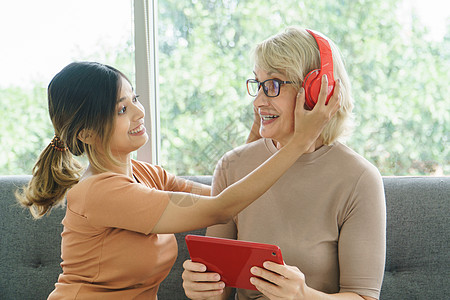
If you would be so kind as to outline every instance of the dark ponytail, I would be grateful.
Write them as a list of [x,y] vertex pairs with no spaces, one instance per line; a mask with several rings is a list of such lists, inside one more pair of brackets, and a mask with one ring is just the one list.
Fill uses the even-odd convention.
[[33,175],[27,187],[20,192],[16,192],[16,196],[20,204],[29,208],[32,215],[36,218],[40,218],[52,209],[52,207],[62,204],[67,190],[78,182],[82,168],[81,164],[74,159],[69,151],[62,151],[55,149],[50,143],[42,152],[33,169]]

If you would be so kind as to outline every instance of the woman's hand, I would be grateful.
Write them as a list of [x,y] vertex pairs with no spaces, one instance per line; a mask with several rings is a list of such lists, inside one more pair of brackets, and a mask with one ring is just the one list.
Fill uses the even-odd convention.
[[185,291],[186,296],[191,299],[206,299],[219,296],[224,292],[225,285],[224,282],[220,281],[220,274],[211,272],[206,272],[206,267],[204,264],[192,262],[191,260],[186,260],[183,264],[184,271],[182,275],[183,281],[183,287]]
[[366,296],[362,296],[352,292],[347,292],[332,294],[327,294],[309,287],[306,285],[305,276],[297,267],[274,263],[274,262],[267,261],[263,263],[264,268],[256,267],[252,267],[250,271],[254,275],[259,277],[251,277],[250,281],[257,289],[259,291],[271,300],[276,300],[288,299],[292,300],[313,299],[330,299],[367,300],[377,300],[374,298]]
[[257,266],[251,268],[251,273],[258,277],[252,277],[250,280],[260,292],[270,299],[307,299],[305,294],[309,289],[305,282],[305,276],[297,267],[279,264],[267,261],[263,263],[264,268],[256,267]]
[[248,137],[246,143],[250,143],[257,140],[261,138],[261,136],[259,132],[260,129],[261,117],[258,112],[258,110],[254,107],[253,106],[254,116],[254,121],[253,123]]
[[340,108],[340,98],[341,82],[338,78],[332,96],[327,105],[326,103],[328,84],[328,80],[326,75],[322,76],[321,88],[317,102],[314,108],[310,111],[305,109],[305,90],[301,88],[297,96],[297,100],[295,110],[295,123],[294,140],[297,136],[298,141],[305,141],[305,139],[311,143],[314,143],[320,135],[328,122]]

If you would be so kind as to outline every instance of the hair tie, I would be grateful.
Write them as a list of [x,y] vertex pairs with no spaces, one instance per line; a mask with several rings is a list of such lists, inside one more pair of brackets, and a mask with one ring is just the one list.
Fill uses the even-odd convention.
[[55,135],[51,141],[50,144],[55,150],[63,152],[69,149],[65,146],[65,145],[63,141],[55,134]]

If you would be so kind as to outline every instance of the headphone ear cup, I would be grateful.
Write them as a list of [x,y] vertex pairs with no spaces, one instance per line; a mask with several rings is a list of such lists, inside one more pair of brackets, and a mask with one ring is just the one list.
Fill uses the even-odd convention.
[[305,90],[305,102],[307,106],[309,109],[313,109],[316,103],[317,103],[318,97],[320,90],[321,82],[319,75],[320,71],[319,69],[315,69],[308,73],[305,77],[305,79],[303,83],[303,87]]

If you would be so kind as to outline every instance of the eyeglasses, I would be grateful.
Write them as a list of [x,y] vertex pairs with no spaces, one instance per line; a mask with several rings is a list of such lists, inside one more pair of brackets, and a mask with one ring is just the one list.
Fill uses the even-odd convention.
[[262,82],[257,81],[259,80],[253,79],[248,79],[246,82],[248,94],[251,96],[256,97],[258,94],[260,88],[263,87],[263,90],[266,96],[271,97],[276,97],[279,95],[281,87],[284,84],[291,84],[294,82],[288,81],[284,81],[277,79],[269,79]]

